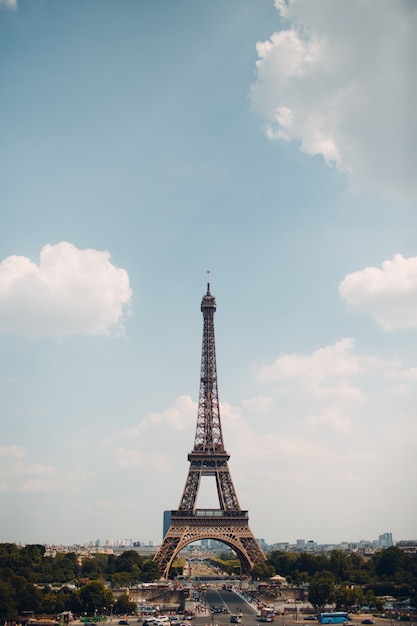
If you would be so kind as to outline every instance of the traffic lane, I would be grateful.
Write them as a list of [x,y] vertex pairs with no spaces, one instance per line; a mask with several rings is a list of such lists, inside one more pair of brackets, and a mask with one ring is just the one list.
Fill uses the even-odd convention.
[[256,610],[238,595],[232,591],[221,590],[219,593],[224,603],[228,609],[232,614],[240,614],[250,616],[256,616]]
[[206,596],[206,600],[207,608],[210,610],[212,606],[221,607],[224,603],[222,596],[219,590],[215,588],[207,588],[205,596]]
[[[230,614],[240,614],[249,616],[256,615],[256,611],[249,605],[238,595],[231,591],[221,590],[217,590],[213,588],[208,588],[206,592],[206,600],[207,608],[211,613],[211,606],[220,607],[225,606],[228,610]],[[215,613],[219,620],[221,615],[223,617],[223,621],[225,621],[223,613]]]
[[[233,592],[229,592],[212,588],[208,588],[205,594],[205,602],[207,611],[205,615],[201,615],[197,614],[191,624],[194,626],[233,626],[230,620],[232,615],[240,614],[240,621],[239,626],[259,626],[256,616],[256,611],[239,596]],[[213,606],[220,607],[225,606],[230,613],[212,613],[211,608]]]
[[230,622],[231,614],[213,614],[209,613],[204,616],[196,616],[192,622],[193,626],[257,626],[258,623],[256,619],[256,615],[242,615],[240,623],[236,625]]

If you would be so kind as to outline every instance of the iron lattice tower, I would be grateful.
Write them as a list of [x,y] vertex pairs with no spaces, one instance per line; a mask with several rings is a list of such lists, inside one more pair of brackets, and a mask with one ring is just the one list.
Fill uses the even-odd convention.
[[[187,545],[200,539],[212,539],[220,541],[231,547],[237,554],[241,563],[243,572],[248,573],[255,564],[265,560],[265,556],[248,525],[248,511],[241,510],[228,466],[230,456],[224,449],[220,415],[215,347],[214,316],[216,309],[215,299],[210,292],[210,280],[208,280],[207,293],[202,297],[201,309],[203,316],[203,331],[201,365],[198,411],[194,447],[187,457],[190,464],[187,478],[178,509],[171,511],[170,526],[154,559],[158,565],[162,576],[168,578],[170,567],[177,554]],[[220,509],[196,509],[196,502],[202,476],[209,476],[215,478]]]

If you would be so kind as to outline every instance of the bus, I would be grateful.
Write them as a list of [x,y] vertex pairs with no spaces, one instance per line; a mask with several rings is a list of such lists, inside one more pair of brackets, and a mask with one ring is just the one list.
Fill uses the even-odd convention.
[[339,624],[346,623],[351,621],[348,612],[323,612],[318,614],[318,622],[325,624]]
[[261,608],[260,621],[265,622],[270,622],[274,621],[275,613],[273,609],[268,607]]

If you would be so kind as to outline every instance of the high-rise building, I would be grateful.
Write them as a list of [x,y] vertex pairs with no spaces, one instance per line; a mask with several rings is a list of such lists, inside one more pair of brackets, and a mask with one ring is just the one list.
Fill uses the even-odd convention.
[[392,533],[388,532],[379,535],[379,547],[383,548],[392,547],[393,545]]
[[163,537],[165,537],[165,536],[168,531],[170,527],[171,521],[171,512],[170,510],[166,510],[163,514]]

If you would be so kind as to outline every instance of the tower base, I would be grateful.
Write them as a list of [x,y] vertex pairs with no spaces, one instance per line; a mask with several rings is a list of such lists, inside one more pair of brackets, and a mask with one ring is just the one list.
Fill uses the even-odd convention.
[[171,511],[171,522],[170,527],[154,559],[158,566],[163,577],[167,579],[171,565],[178,553],[189,544],[202,539],[212,539],[224,543],[235,551],[242,565],[242,571],[246,574],[250,573],[255,564],[266,560],[265,556],[249,527],[247,511],[238,510],[234,511],[225,511],[218,509],[197,509],[193,511],[187,511],[181,510]]

